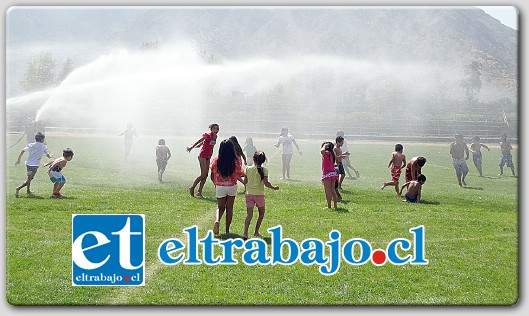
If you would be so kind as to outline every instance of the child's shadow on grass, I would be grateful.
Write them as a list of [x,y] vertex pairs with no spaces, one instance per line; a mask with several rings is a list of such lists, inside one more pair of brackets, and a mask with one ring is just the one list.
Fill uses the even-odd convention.
[[484,189],[481,187],[475,187],[463,186],[465,187],[461,187],[465,189],[476,190],[480,190],[480,191]]
[[[240,239],[244,240],[244,238],[243,236],[238,234],[231,233],[229,234],[220,234],[218,237],[219,240],[238,239]],[[270,245],[271,243],[271,238],[269,237],[261,237],[261,238],[251,236],[253,237],[249,237],[248,240],[251,239],[261,239],[265,241],[266,243]]]
[[420,204],[427,204],[434,205],[438,205],[441,203],[437,201],[436,201],[420,200]]
[[494,179],[499,179],[499,177],[487,176],[483,176],[480,178]]
[[43,199],[45,198],[39,195],[31,194],[30,194],[26,196],[28,197],[26,198],[33,199]]
[[339,213],[347,213],[350,211],[347,208],[339,207],[333,210],[336,212]]
[[232,233],[227,234],[223,233],[225,234],[219,234],[218,238],[219,240],[236,239],[243,239],[243,236],[241,235],[236,234]]

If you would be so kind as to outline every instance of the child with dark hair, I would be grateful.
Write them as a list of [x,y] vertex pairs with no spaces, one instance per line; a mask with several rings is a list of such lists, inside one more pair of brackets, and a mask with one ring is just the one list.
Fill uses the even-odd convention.
[[72,161],[74,154],[71,148],[67,148],[63,150],[63,156],[53,161],[46,164],[45,166],[49,166],[48,174],[49,174],[51,182],[55,183],[54,184],[53,192],[51,198],[61,198],[63,197],[60,192],[66,181],[65,177],[62,173],[62,169],[66,166],[67,162]]
[[473,158],[473,162],[477,169],[480,177],[483,177],[482,172],[482,158],[481,147],[483,147],[490,151],[489,147],[487,145],[480,143],[480,137],[475,135],[472,139],[472,143],[470,144],[470,148],[469,148],[472,153]]
[[407,188],[407,192],[405,195],[406,200],[403,201],[408,202],[412,202],[419,203],[421,198],[421,194],[422,186],[425,182],[427,178],[422,174],[417,175],[417,180],[408,181],[402,186],[398,195],[401,196],[404,188],[406,187]]
[[395,144],[395,150],[392,154],[391,158],[388,164],[388,168],[391,168],[390,171],[392,177],[392,181],[388,182],[384,182],[381,188],[382,190],[387,186],[394,186],[397,194],[399,194],[399,181],[401,173],[401,169],[406,166],[406,159],[403,153],[403,144]]
[[335,145],[334,149],[336,160],[336,166],[338,170],[339,178],[335,185],[335,189],[337,193],[338,199],[339,200],[341,200],[341,196],[338,190],[338,189],[342,189],[342,184],[345,178],[346,173],[344,168],[343,161],[344,158],[349,156],[349,152],[347,151],[343,151],[342,148],[344,140],[345,139],[341,136],[337,136],[335,140]]
[[[353,178],[349,170],[350,169],[352,169],[355,173],[356,178],[360,178],[360,174],[358,170],[354,168],[350,161],[350,156],[347,156],[343,158],[343,164],[344,170],[348,176],[349,179],[353,179]],[[337,136],[341,136],[344,138],[342,147],[341,147],[344,152],[349,152],[347,140],[345,139],[345,135],[343,131],[338,131],[336,135]]]
[[455,140],[451,143],[450,148],[450,153],[452,157],[452,163],[456,173],[456,177],[458,181],[459,187],[466,186],[465,179],[469,171],[466,161],[469,157],[469,152],[467,144],[463,140],[464,138],[462,134],[457,133],[455,136]]
[[274,145],[277,149],[282,144],[282,175],[281,179],[290,179],[290,165],[293,153],[293,144],[297,149],[299,154],[301,154],[301,151],[295,139],[289,132],[288,127],[282,128],[280,136],[277,141]]
[[158,144],[156,148],[156,161],[158,169],[158,178],[159,182],[163,182],[163,174],[165,171],[167,164],[168,160],[171,158],[171,154],[170,149],[166,146],[165,141],[164,139],[159,139]]
[[407,163],[405,171],[406,181],[416,180],[417,176],[421,173],[422,168],[425,164],[426,162],[426,158],[421,156],[417,157],[415,157],[411,158],[409,162]]
[[[247,165],[247,160],[246,156],[243,151],[236,137],[237,136],[230,136],[229,139],[233,142],[234,146],[235,152],[238,158],[241,159],[245,166]],[[246,192],[246,185],[241,179],[240,181],[244,186],[244,192]]]
[[45,138],[44,134],[38,132],[35,136],[35,142],[27,144],[25,148],[21,151],[15,164],[16,165],[20,165],[20,160],[24,152],[28,151],[29,155],[25,163],[27,170],[27,177],[26,181],[16,188],[15,196],[18,198],[19,196],[19,192],[23,187],[27,187],[27,195],[32,194],[30,187],[32,181],[40,165],[41,158],[45,153],[48,158],[53,158],[45,144],[44,145]]
[[334,208],[337,209],[337,203],[338,197],[335,188],[335,183],[338,179],[338,174],[334,167],[336,159],[334,151],[334,146],[332,142],[323,142],[320,152],[322,156],[322,180],[324,187],[325,194],[328,208],[331,208],[331,199],[334,203]]
[[214,224],[213,232],[215,235],[219,235],[219,229],[220,221],[225,211],[226,213],[226,226],[225,228],[226,234],[229,234],[229,229],[232,221],[234,200],[237,194],[237,180],[245,175],[242,166],[241,161],[236,154],[234,144],[230,139],[225,139],[220,143],[218,157],[214,158],[210,164],[211,172],[211,179],[216,188],[216,194],[218,207]]
[[248,237],[248,230],[253,214],[253,210],[254,206],[257,206],[259,214],[256,224],[254,235],[256,237],[260,237],[259,229],[265,214],[265,203],[264,186],[274,190],[279,190],[279,186],[273,186],[268,179],[268,169],[262,166],[266,161],[266,157],[265,153],[261,151],[257,151],[253,156],[253,165],[246,168],[246,174],[244,181],[247,185],[246,199],[247,215],[245,221],[244,234],[243,234],[245,241]]
[[194,143],[191,147],[187,147],[186,149],[189,153],[193,148],[201,147],[198,158],[201,174],[196,178],[191,187],[188,188],[190,194],[193,198],[195,195],[194,191],[196,186],[199,184],[198,191],[196,195],[200,198],[203,198],[202,191],[208,175],[211,157],[213,153],[213,148],[216,143],[217,135],[219,131],[219,124],[209,124],[210,133],[204,133],[200,139]]

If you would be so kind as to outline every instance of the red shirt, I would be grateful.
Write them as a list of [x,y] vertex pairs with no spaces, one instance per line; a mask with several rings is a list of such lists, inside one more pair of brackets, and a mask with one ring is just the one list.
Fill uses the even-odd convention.
[[216,144],[217,134],[213,135],[210,133],[205,133],[201,136],[205,137],[204,141],[202,143],[200,152],[198,157],[203,158],[210,159],[213,153],[213,149],[215,144]]
[[216,186],[233,186],[237,184],[237,179],[245,175],[240,159],[236,159],[235,167],[234,171],[231,176],[223,177],[219,172],[217,166],[218,156],[211,161],[210,168],[213,174],[213,181]]

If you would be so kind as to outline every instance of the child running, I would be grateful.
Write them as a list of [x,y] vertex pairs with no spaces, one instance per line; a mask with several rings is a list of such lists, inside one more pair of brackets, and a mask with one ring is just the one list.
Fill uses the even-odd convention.
[[211,179],[216,188],[217,203],[218,207],[214,224],[213,233],[218,236],[219,232],[219,223],[225,211],[226,213],[226,225],[225,230],[226,234],[229,234],[229,229],[232,221],[234,200],[237,194],[237,180],[245,175],[242,166],[241,161],[235,153],[234,143],[227,138],[220,143],[218,157],[213,159],[210,166],[211,170]]
[[463,140],[464,138],[462,134],[458,133],[455,136],[455,140],[451,143],[450,148],[450,153],[452,157],[452,163],[455,170],[459,186],[461,187],[466,185],[465,179],[469,171],[466,161],[469,157],[469,152],[467,144]]
[[268,179],[268,169],[262,166],[266,161],[265,153],[261,151],[257,151],[253,156],[253,165],[246,168],[246,175],[244,180],[247,186],[246,199],[247,215],[245,221],[244,233],[243,237],[245,241],[248,237],[248,229],[253,216],[253,210],[256,205],[259,213],[255,228],[254,235],[256,237],[262,237],[259,231],[265,212],[265,203],[264,186],[274,190],[279,190],[279,186],[273,186]]
[[127,161],[128,157],[130,154],[132,146],[134,140],[133,138],[138,136],[134,127],[132,123],[128,123],[126,129],[120,134],[117,136],[124,136],[125,154],[125,161]]
[[417,175],[417,180],[414,180],[406,182],[401,188],[398,194],[400,197],[402,194],[403,190],[406,186],[407,189],[407,193],[405,195],[405,202],[412,202],[419,203],[421,198],[421,194],[422,186],[425,182],[427,178],[422,174]]
[[[336,158],[336,163],[338,170],[339,175],[339,179],[336,183],[335,188],[336,190],[340,189],[341,191],[342,187],[342,184],[345,178],[346,173],[345,172],[343,161],[344,158],[349,156],[351,154],[347,151],[343,151],[342,148],[344,142],[344,138],[341,136],[337,136],[335,140],[336,144],[334,150]],[[341,197],[338,191],[337,190],[337,194],[340,201]]]
[[[251,138],[247,138],[245,142],[245,146],[244,146],[243,150],[245,153],[246,157],[253,157],[253,156],[257,150],[253,143],[253,139]],[[253,160],[251,158],[247,165],[250,166],[253,164]]]
[[332,142],[324,142],[321,147],[322,163],[322,182],[324,186],[325,194],[328,208],[331,208],[331,200],[333,201],[335,210],[337,207],[337,203],[338,197],[335,188],[335,183],[338,179],[338,174],[335,169],[334,165],[336,160],[336,157],[334,151],[334,146]]
[[27,171],[27,177],[26,181],[16,188],[15,197],[19,198],[19,192],[23,187],[27,187],[27,194],[31,195],[32,193],[30,189],[31,182],[36,174],[37,171],[40,165],[41,158],[45,153],[48,158],[53,158],[45,144],[44,145],[45,138],[44,134],[38,132],[35,136],[35,142],[27,144],[27,146],[21,151],[15,164],[16,165],[20,165],[20,160],[24,152],[28,151],[28,158],[25,163]]
[[472,153],[473,158],[473,162],[477,169],[479,173],[479,177],[483,177],[482,170],[482,158],[481,147],[483,147],[490,151],[489,147],[484,144],[480,143],[480,138],[479,136],[475,136],[472,138],[472,142],[470,146],[470,150]]
[[388,164],[388,168],[391,168],[390,171],[392,177],[392,181],[388,182],[383,182],[381,189],[383,189],[387,186],[394,186],[397,194],[399,194],[399,181],[401,173],[402,168],[406,166],[406,159],[403,153],[403,144],[395,144],[395,150],[392,154],[391,158]]
[[277,148],[282,144],[282,175],[281,179],[290,179],[290,165],[293,153],[293,144],[297,149],[299,154],[301,154],[301,151],[295,139],[289,132],[288,128],[284,127],[281,132],[280,136],[277,141],[277,143],[273,145]]
[[513,165],[511,150],[513,149],[512,145],[508,142],[506,134],[503,134],[500,139],[499,143],[501,151],[501,155],[499,164],[500,170],[500,174],[497,176],[502,176],[503,174],[503,168],[505,164],[511,169],[512,173],[512,174],[515,178],[514,163]]
[[158,178],[159,182],[163,182],[163,174],[165,171],[167,164],[168,160],[171,158],[171,154],[170,149],[166,146],[165,141],[164,139],[159,139],[158,144],[156,148],[156,161],[158,169]]
[[44,166],[49,166],[48,174],[49,174],[51,182],[55,183],[54,184],[53,191],[51,198],[63,198],[60,192],[66,181],[65,177],[62,173],[62,169],[66,166],[67,162],[72,161],[74,154],[71,148],[67,148],[63,150],[63,156],[54,160],[54,161],[48,163]]
[[189,152],[194,148],[202,147],[199,153],[198,158],[201,174],[196,178],[191,187],[188,188],[191,197],[194,197],[195,195],[194,191],[196,186],[200,183],[196,196],[203,199],[202,191],[208,175],[211,156],[212,156],[213,152],[214,145],[216,144],[217,135],[219,131],[219,124],[209,124],[210,133],[204,133],[201,138],[190,147],[185,148]]
[[[350,161],[350,156],[347,156],[343,158],[343,164],[345,172],[347,173],[348,179],[353,179],[353,178],[349,170],[350,169],[351,169],[355,172],[356,178],[360,177],[359,171],[358,170],[354,168]],[[345,135],[343,131],[338,131],[336,135],[337,136],[341,136],[345,139],[343,141],[342,150],[345,152],[349,152],[348,147],[347,140],[346,140],[344,135]]]

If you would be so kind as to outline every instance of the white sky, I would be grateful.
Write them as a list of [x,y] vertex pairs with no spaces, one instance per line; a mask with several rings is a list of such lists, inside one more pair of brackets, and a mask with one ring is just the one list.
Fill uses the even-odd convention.
[[493,17],[498,20],[503,24],[516,30],[518,30],[518,10],[513,6],[477,6],[481,9]]

